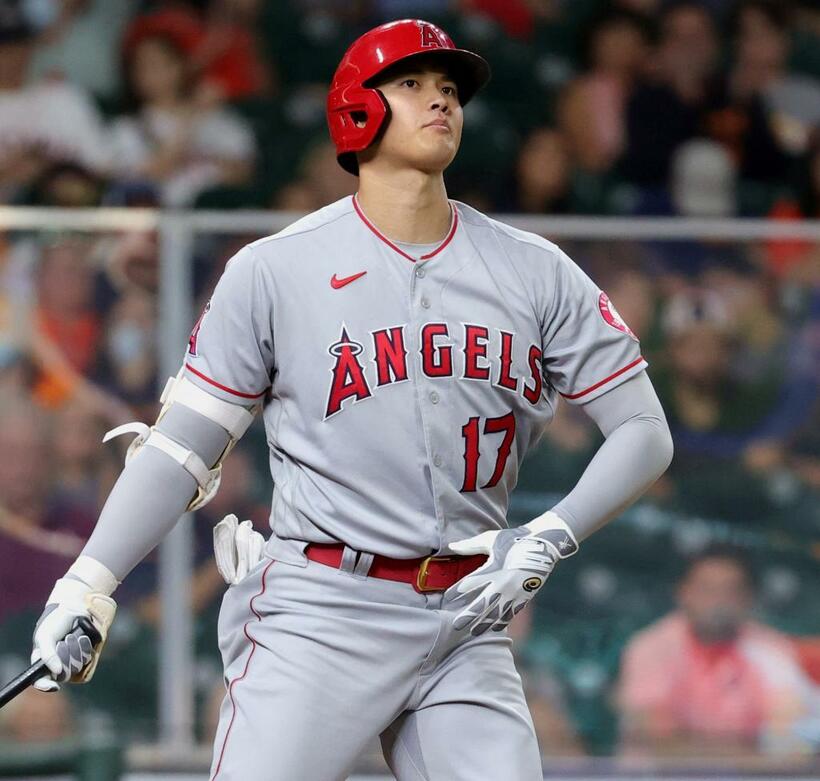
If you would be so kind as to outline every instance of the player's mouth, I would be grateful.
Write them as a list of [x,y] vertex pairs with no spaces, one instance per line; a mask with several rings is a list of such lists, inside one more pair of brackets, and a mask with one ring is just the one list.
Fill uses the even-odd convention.
[[450,128],[449,124],[446,120],[442,119],[437,119],[428,123],[423,126],[425,128],[429,127],[438,128],[445,130],[449,132]]

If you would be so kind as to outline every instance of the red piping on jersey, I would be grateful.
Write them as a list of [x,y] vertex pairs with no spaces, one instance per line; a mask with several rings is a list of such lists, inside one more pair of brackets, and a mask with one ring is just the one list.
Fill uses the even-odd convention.
[[635,366],[645,359],[641,355],[639,358],[630,363],[626,366],[604,379],[584,390],[575,394],[565,394],[561,393],[560,395],[569,400],[576,399],[586,395],[614,379]]
[[[236,684],[245,678],[247,674],[251,660],[253,657],[257,647],[256,641],[252,638],[248,632],[248,628],[254,619],[251,619],[245,623],[243,630],[246,637],[252,645],[251,651],[246,662],[245,667],[241,675],[232,680],[228,688],[228,695],[230,699],[232,708],[232,714],[220,752],[218,763],[211,781],[215,780],[220,771],[222,762],[230,733],[236,716],[236,705],[233,694],[233,690]],[[261,621],[262,617],[253,607],[254,601],[265,593],[266,589],[266,580],[267,574],[270,568],[275,562],[273,559],[265,568],[262,575],[262,585],[261,590],[249,601],[249,608],[254,615],[257,621]]]
[[185,367],[187,369],[210,384],[222,390],[243,398],[254,399],[262,396],[265,392],[265,390],[255,394],[251,394],[238,391],[217,382],[196,369],[186,362]]
[[[410,261],[416,264],[417,260],[411,256],[393,243],[376,228],[368,219],[359,206],[355,193],[352,197],[354,209],[364,223],[377,237],[389,246],[395,251]],[[450,201],[453,214],[452,224],[449,233],[440,245],[432,252],[420,257],[419,260],[426,260],[438,254],[450,243],[454,236],[458,227],[459,220],[458,215],[458,210],[455,204]]]

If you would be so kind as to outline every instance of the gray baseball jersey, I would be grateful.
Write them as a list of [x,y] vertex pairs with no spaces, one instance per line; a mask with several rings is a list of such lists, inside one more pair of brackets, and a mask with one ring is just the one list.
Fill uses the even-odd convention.
[[[386,759],[400,781],[535,781],[542,778],[536,735],[504,630],[475,637],[454,629],[452,600],[440,592],[417,593],[411,585],[367,576],[373,553],[407,559],[442,551],[451,542],[506,525],[508,501],[522,459],[553,415],[557,393],[575,404],[590,400],[645,369],[637,342],[604,295],[566,255],[548,241],[495,222],[463,204],[452,202],[452,226],[441,244],[416,257],[381,235],[350,196],[304,218],[278,234],[250,244],[231,259],[190,340],[185,363],[188,378],[208,392],[233,402],[263,401],[274,489],[267,559],[227,593],[220,612],[219,639],[227,685],[215,739],[212,772],[213,781],[343,780],[368,741],[380,735]],[[338,571],[305,557],[306,543],[339,541],[346,545]]]
[[441,551],[451,542],[506,525],[507,505],[522,460],[552,418],[558,393],[571,403],[584,403],[645,369],[638,342],[605,295],[569,257],[548,240],[497,222],[461,203],[451,201],[452,227],[440,245],[419,259],[407,254],[370,223],[354,197],[347,197],[301,219],[278,234],[249,244],[231,259],[191,336],[185,360],[187,377],[208,392],[235,403],[262,399],[274,486],[270,525],[277,537],[315,542],[342,541],[354,549],[406,559]]

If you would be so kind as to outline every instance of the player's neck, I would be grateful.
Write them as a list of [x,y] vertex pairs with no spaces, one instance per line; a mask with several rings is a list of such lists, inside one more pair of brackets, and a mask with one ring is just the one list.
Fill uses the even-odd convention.
[[440,174],[428,176],[417,171],[409,172],[405,175],[380,176],[377,171],[362,172],[357,196],[358,204],[368,219],[380,232],[393,241],[421,244],[432,243],[445,240],[451,225],[451,212],[443,179]]

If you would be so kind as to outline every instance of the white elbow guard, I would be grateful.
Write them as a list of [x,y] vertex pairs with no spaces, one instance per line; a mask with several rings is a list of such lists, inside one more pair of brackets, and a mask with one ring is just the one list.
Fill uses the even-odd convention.
[[170,377],[159,400],[163,405],[157,419],[158,423],[173,403],[182,404],[218,424],[230,434],[230,441],[214,466],[210,470],[199,455],[156,429],[156,425],[149,427],[140,421],[121,425],[107,432],[103,439],[104,443],[127,432],[138,434],[128,447],[125,458],[126,464],[141,447],[148,445],[163,451],[170,456],[193,476],[198,485],[198,490],[186,509],[195,510],[207,504],[218,490],[221,477],[222,462],[250,425],[260,405],[249,408],[218,399],[190,382],[181,372],[175,377]]

